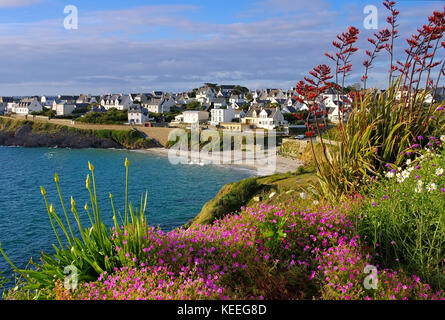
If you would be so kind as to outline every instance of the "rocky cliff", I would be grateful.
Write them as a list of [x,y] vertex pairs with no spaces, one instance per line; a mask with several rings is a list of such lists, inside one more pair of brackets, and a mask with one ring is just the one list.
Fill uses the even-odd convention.
[[154,147],[160,146],[155,140],[146,138],[139,132],[132,130],[124,130],[120,131],[114,130],[91,130],[79,129],[61,125],[29,121],[4,118],[0,118],[0,145],[9,146],[38,147],[82,148],[117,148],[138,149]]

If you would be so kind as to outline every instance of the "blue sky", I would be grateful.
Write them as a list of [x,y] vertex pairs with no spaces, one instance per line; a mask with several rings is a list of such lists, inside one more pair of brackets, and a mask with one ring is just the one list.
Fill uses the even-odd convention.
[[[379,1],[278,0],[172,1],[100,0],[96,1],[68,0],[0,0],[0,67],[2,74],[0,81],[0,95],[23,95],[127,92],[145,92],[153,90],[166,90],[177,91],[188,90],[207,82],[243,84],[253,89],[268,87],[290,88],[318,63],[329,63],[322,53],[332,50],[331,43],[337,34],[352,24],[361,30],[359,43],[361,48],[368,49],[366,40],[375,30],[363,29],[363,9],[369,3],[379,8],[379,29],[385,26],[386,11]],[[404,38],[424,23],[433,10],[443,10],[444,1],[411,1],[399,1],[401,36],[396,44],[399,53],[405,48]],[[386,82],[387,61],[383,53],[370,76],[370,85],[381,86]],[[78,7],[79,25],[77,30],[65,30],[62,25],[66,15],[62,11],[67,4]],[[354,68],[349,83],[357,82],[362,74],[363,51],[359,51],[354,60]],[[442,49],[438,58],[445,57]]]

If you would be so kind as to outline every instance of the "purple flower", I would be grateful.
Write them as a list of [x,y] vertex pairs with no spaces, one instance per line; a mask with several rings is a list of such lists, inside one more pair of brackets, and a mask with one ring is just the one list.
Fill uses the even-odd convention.
[[417,148],[421,145],[417,144],[414,144],[413,143],[412,148]]
[[440,189],[442,193],[445,193],[445,188],[442,188]]
[[419,136],[416,138],[420,141],[423,140],[423,136]]

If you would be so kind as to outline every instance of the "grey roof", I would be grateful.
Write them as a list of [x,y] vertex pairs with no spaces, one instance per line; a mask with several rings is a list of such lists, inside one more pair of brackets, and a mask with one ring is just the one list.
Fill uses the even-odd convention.
[[255,110],[257,114],[257,118],[258,116],[263,110],[267,112],[268,118],[273,118],[278,111],[279,113],[279,109],[277,108],[251,108],[247,111],[246,116],[247,117],[253,117],[253,113]]
[[223,97],[219,98],[215,98],[213,102],[216,103],[225,103],[226,102],[225,98],[221,98]]
[[145,115],[148,115],[148,110],[146,108],[142,107],[141,106],[137,104],[134,104],[129,107],[129,113],[141,113]]

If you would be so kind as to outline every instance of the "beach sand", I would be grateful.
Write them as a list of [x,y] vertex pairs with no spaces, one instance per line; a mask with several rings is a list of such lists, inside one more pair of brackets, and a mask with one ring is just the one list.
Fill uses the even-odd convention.
[[[254,171],[254,175],[264,176],[279,173],[295,172],[300,167],[304,165],[303,161],[276,155],[276,151],[272,151],[269,158],[267,154],[254,157],[253,154],[245,153],[236,157],[233,152],[222,151],[217,154],[199,153],[188,152],[187,157],[180,157],[179,152],[176,153],[175,161],[183,161],[183,163],[202,165],[221,165],[230,167],[247,169]],[[168,157],[170,152],[171,153],[175,152],[166,148],[150,148],[152,149],[137,150],[133,150],[134,152],[151,154],[161,156]]]

